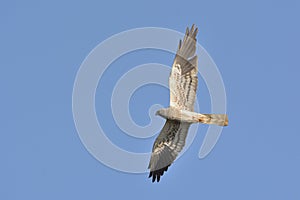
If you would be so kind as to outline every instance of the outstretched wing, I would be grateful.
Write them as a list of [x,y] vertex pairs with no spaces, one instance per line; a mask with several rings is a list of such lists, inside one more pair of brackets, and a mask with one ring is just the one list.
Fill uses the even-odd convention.
[[198,58],[195,54],[196,48],[196,36],[199,30],[193,25],[190,31],[187,27],[183,41],[180,40],[178,48],[173,65],[172,66],[172,70],[169,78],[170,96],[170,106],[179,109],[187,110],[192,111],[194,110],[194,105],[196,94],[197,87],[198,83],[197,73],[198,69]]
[[150,170],[149,178],[152,177],[152,181],[153,183],[156,179],[159,183],[160,178],[176,158],[179,153],[183,148],[185,144],[185,140],[187,135],[190,124],[174,120],[167,120],[165,124],[158,137],[157,137],[153,146],[150,162],[148,167]]

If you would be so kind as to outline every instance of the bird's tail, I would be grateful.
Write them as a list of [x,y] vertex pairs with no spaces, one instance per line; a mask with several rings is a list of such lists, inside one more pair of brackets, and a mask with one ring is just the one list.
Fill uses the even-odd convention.
[[221,126],[227,126],[228,124],[228,116],[225,114],[198,114],[198,118],[200,123],[209,124],[213,124]]

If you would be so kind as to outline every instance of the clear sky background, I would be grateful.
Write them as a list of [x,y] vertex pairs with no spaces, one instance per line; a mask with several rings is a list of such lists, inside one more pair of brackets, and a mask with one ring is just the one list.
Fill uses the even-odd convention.
[[[80,1],[1,1],[0,6],[0,134],[0,199],[152,199],[156,198],[185,199],[300,199],[300,134],[299,130],[300,96],[299,87],[300,5],[299,1],[230,1],[124,1],[120,2]],[[230,125],[225,128],[219,141],[209,156],[202,160],[198,159],[198,152],[207,126],[202,124],[192,145],[185,154],[172,165],[159,184],[152,184],[147,174],[131,174],[116,171],[103,165],[88,153],[79,138],[73,121],[72,110],[72,92],[74,80],[81,63],[91,50],[102,41],[114,34],[133,28],[149,26],[164,27],[184,32],[185,27],[194,23],[199,27],[198,41],[210,54],[220,70],[226,87]],[[109,137],[117,144],[131,151],[145,151],[151,149],[154,138],[139,140],[131,138],[120,131],[112,120],[110,109],[108,109],[112,86],[121,74],[118,68],[125,65],[127,70],[139,64],[156,61],[171,66],[173,55],[156,51],[143,51],[120,58],[107,73],[115,78],[103,77],[108,87],[97,90],[96,99],[104,103],[95,105],[98,110],[104,109],[106,117],[103,123],[104,129],[109,131]],[[149,123],[145,115],[150,105],[158,103],[168,105],[168,91],[157,86],[145,86],[137,91],[132,97],[132,105],[136,104],[139,108],[129,107],[135,121],[141,125]],[[209,112],[209,95],[202,79],[199,80],[200,109]],[[160,96],[154,96],[159,92]]]

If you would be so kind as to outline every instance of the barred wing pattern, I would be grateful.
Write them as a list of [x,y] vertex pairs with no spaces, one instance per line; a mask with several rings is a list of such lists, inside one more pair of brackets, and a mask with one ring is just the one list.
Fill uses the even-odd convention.
[[[176,109],[193,111],[198,81],[197,74],[197,56],[195,55],[196,47],[196,37],[198,29],[193,26],[189,31],[188,27],[183,41],[180,40],[178,48],[169,79],[170,95],[170,106],[176,108]],[[157,137],[153,146],[152,153],[149,165],[150,172],[149,177],[152,177],[152,183],[156,180],[159,182],[160,178],[176,158],[185,145],[185,141],[190,125],[190,123],[167,119],[165,124],[158,137]]]
[[198,59],[195,54],[196,48],[196,36],[198,31],[197,27],[195,30],[194,24],[190,30],[187,28],[185,36],[183,42],[180,40],[178,48],[174,62],[172,66],[172,70],[169,78],[170,96],[170,106],[179,109],[193,111],[194,109],[194,104],[195,100],[198,81],[197,73],[198,71]]
[[165,124],[158,137],[157,137],[153,146],[150,162],[148,167],[150,171],[149,177],[152,177],[152,181],[153,183],[156,179],[159,183],[160,178],[176,158],[179,153],[183,148],[185,144],[185,140],[187,135],[190,124],[174,120],[167,120]]

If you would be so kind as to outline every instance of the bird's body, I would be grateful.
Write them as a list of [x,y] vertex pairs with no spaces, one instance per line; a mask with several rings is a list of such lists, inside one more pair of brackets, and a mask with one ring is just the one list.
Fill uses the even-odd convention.
[[194,106],[198,81],[197,72],[198,74],[198,58],[195,54],[196,48],[196,37],[198,30],[193,24],[191,29],[187,29],[183,42],[180,40],[176,55],[169,78],[170,96],[170,107],[158,110],[156,114],[166,119],[166,122],[159,135],[156,139],[153,146],[152,153],[149,165],[150,172],[149,177],[152,177],[152,183],[156,180],[160,182],[160,178],[176,158],[179,153],[183,148],[185,144],[185,140],[190,126],[193,123],[197,123],[214,124],[222,126],[228,125],[227,114],[202,114],[194,112]]
[[170,108],[164,108],[157,111],[157,114],[166,119],[172,120],[176,120],[182,122],[192,123],[196,123],[213,124],[224,126],[228,125],[228,120],[226,115],[222,114],[202,114],[186,110],[180,110],[176,108],[172,107],[168,107]]

